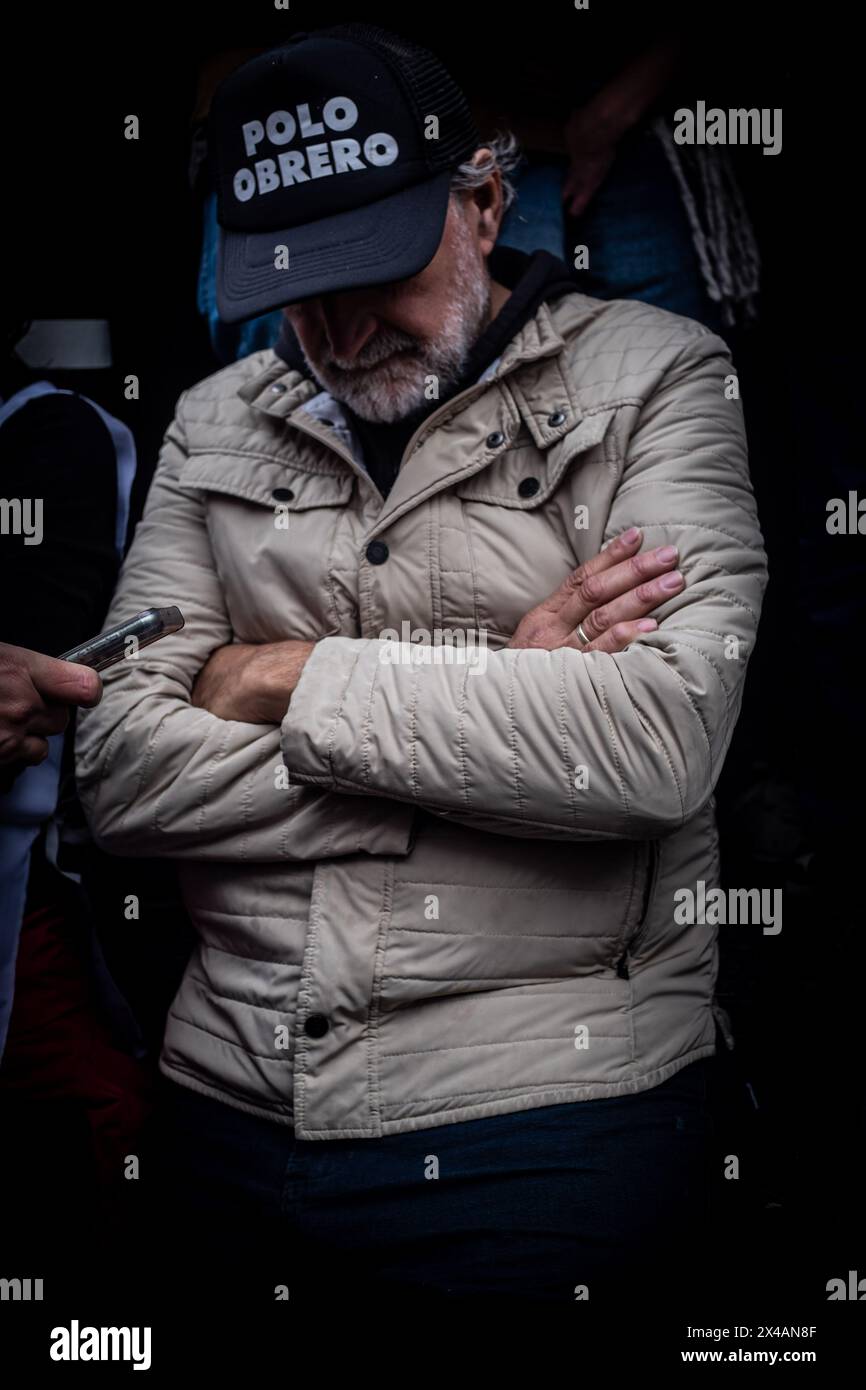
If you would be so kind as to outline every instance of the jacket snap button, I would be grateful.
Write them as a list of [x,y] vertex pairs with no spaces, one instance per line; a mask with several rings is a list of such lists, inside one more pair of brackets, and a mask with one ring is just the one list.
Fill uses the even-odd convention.
[[504,441],[504,434],[498,431],[494,431],[487,436],[486,443],[489,448],[498,448]]
[[534,496],[540,490],[540,484],[539,480],[533,477],[528,477],[521,480],[518,487],[519,496],[526,498]]
[[294,492],[287,488],[279,487],[273,490],[272,495],[273,499],[279,502],[286,502],[292,500],[294,496]]
[[552,413],[548,418],[548,425],[555,428],[561,425],[565,422],[566,416],[564,412],[559,410]]
[[282,394],[286,392],[287,388],[285,384],[277,382],[270,386],[270,391],[274,394]]
[[329,1030],[331,1025],[327,1017],[321,1014],[311,1014],[306,1019],[304,1025],[304,1031],[306,1035],[312,1038],[322,1038]]
[[378,540],[374,540],[369,543],[366,549],[366,557],[371,564],[378,565],[384,563],[387,559],[389,555],[389,550],[387,544]]

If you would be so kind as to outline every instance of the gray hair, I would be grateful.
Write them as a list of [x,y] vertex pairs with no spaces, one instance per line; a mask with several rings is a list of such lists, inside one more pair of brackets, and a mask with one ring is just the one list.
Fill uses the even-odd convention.
[[514,134],[510,132],[496,134],[488,143],[478,147],[490,150],[484,159],[475,164],[467,161],[457,168],[451,182],[451,193],[458,193],[482,186],[497,167],[501,173],[504,202],[503,211],[507,211],[516,198],[516,187],[510,176],[522,162],[523,157]]

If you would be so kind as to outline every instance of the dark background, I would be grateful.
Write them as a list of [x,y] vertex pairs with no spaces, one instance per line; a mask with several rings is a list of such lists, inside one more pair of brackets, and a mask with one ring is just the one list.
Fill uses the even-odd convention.
[[[857,488],[866,496],[860,443],[862,214],[860,208],[862,58],[846,12],[832,6],[735,5],[703,8],[691,19],[715,71],[707,98],[724,106],[783,107],[783,153],[738,150],[736,161],[758,234],[763,264],[762,319],[739,356],[756,489],[772,576],[740,725],[718,792],[725,884],[785,889],[783,931],[774,938],[744,927],[722,929],[721,1000],[731,1016],[737,1044],[713,1063],[718,1155],[739,1154],[742,1178],[715,1184],[718,1268],[745,1321],[774,1305],[810,1323],[826,1305],[826,1280],[866,1266],[862,1226],[863,1140],[863,913],[861,895],[863,748],[858,658],[864,634],[864,537],[826,535],[826,502]],[[190,123],[201,61],[220,49],[276,43],[289,33],[344,18],[378,19],[405,30],[403,6],[338,10],[303,0],[284,13],[263,0],[242,5],[164,4],[17,8],[15,37],[8,31],[3,71],[5,283],[23,295],[32,317],[105,317],[111,322],[115,367],[100,381],[98,399],[134,430],[140,456],[132,522],[140,512],[162,438],[180,391],[218,368],[195,303],[200,213],[188,181]],[[183,925],[173,912],[170,875],[149,865],[106,863],[95,876],[104,947],[154,1040],[184,955]],[[491,44],[519,45],[529,26],[558,43],[559,25],[576,19],[569,0],[539,0],[516,8],[433,5],[412,15],[412,33],[447,52],[464,24],[489,34]],[[122,921],[122,897],[137,891],[166,906],[158,930]],[[140,401],[125,401],[121,383],[129,372],[140,377]],[[653,6],[625,6],[621,22],[652,17]],[[141,139],[124,140],[124,116],[139,115]]]

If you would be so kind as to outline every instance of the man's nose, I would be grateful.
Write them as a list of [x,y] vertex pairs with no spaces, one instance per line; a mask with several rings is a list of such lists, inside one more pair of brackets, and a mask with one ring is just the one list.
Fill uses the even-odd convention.
[[319,304],[332,354],[336,357],[352,361],[377,331],[378,321],[369,308],[349,295],[323,296]]

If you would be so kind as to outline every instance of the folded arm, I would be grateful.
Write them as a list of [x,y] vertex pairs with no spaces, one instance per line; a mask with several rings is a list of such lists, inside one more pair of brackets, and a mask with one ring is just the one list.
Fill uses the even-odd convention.
[[498,833],[541,838],[642,838],[671,832],[700,810],[715,786],[739,711],[747,659],[753,644],[766,577],[765,559],[747,467],[741,404],[724,396],[731,365],[717,338],[706,334],[689,343],[637,417],[605,532],[609,537],[637,524],[652,545],[676,544],[686,587],[655,611],[660,625],[619,652],[508,648],[487,654],[484,674],[467,665],[383,661],[381,642],[333,637],[318,643],[306,663],[281,726],[282,751],[293,782],[400,800]]
[[363,801],[287,783],[278,727],[223,719],[191,702],[195,680],[213,650],[232,642],[233,633],[210,543],[201,496],[181,483],[186,451],[182,396],[173,422],[167,433],[145,511],[126,559],[106,621],[107,628],[149,607],[179,604],[186,619],[185,628],[104,672],[104,696],[98,707],[80,716],[76,740],[77,778],[80,796],[96,842],[108,851],[124,855],[255,861],[311,860],[354,852],[407,853],[412,813],[393,802]]

